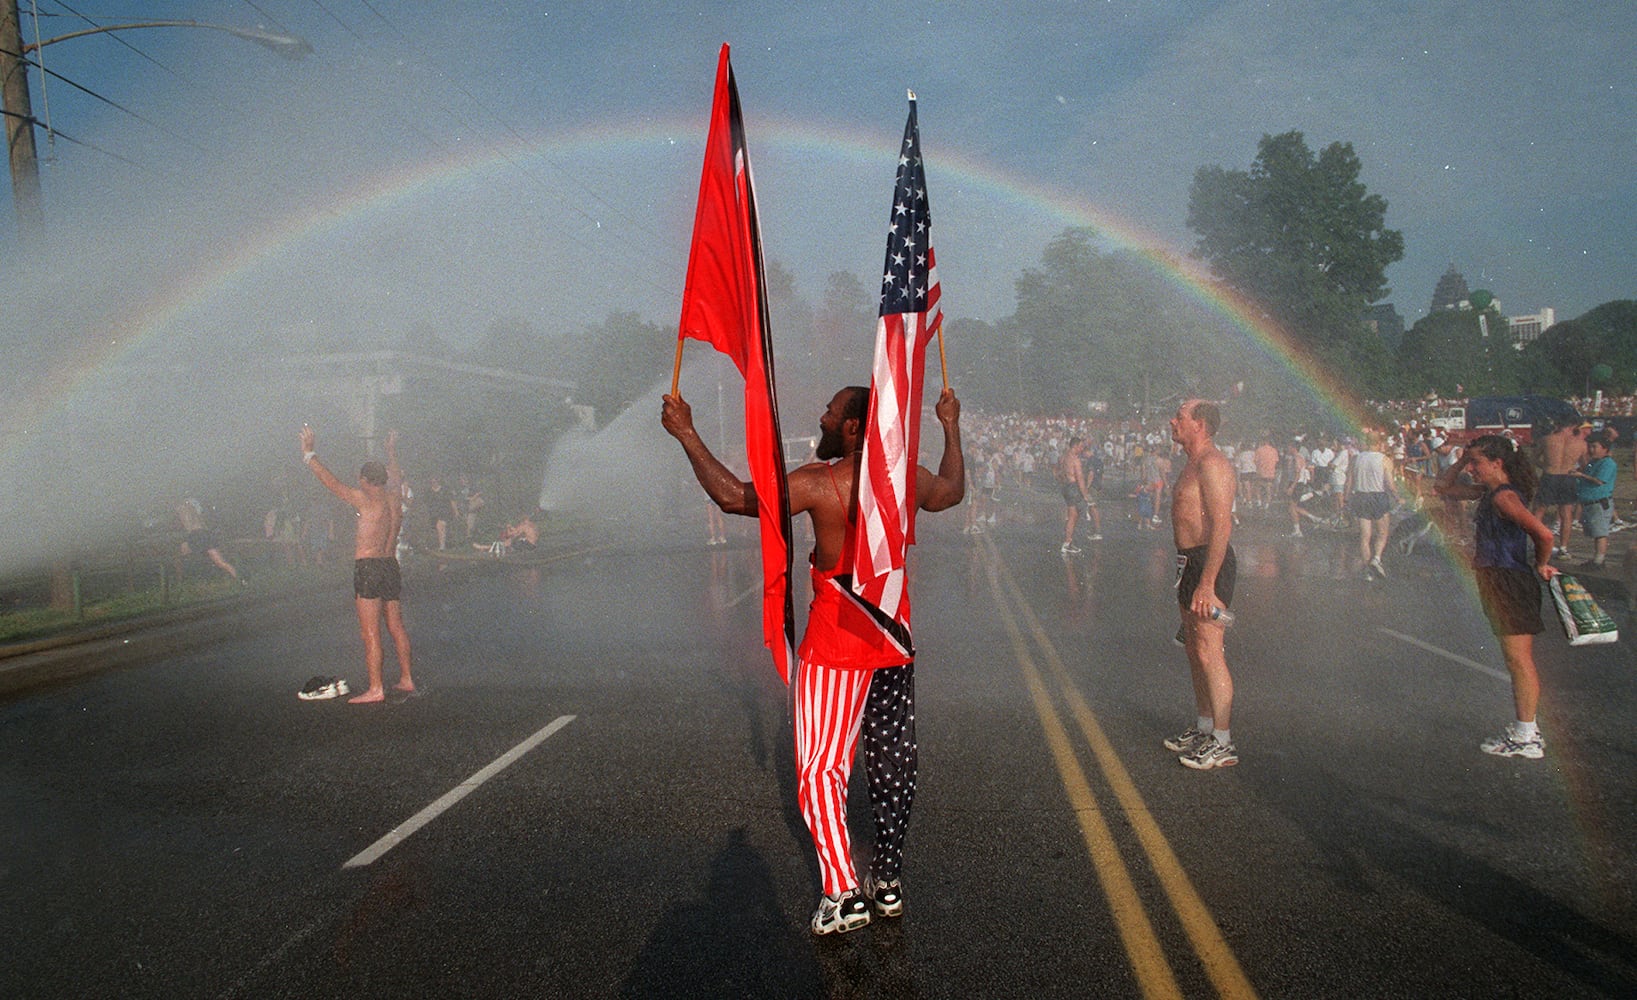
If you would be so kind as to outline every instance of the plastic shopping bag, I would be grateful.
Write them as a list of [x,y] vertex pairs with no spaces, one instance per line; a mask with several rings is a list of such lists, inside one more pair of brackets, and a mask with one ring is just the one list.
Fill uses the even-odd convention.
[[1571,646],[1611,643],[1618,641],[1617,627],[1611,617],[1598,605],[1584,586],[1571,576],[1559,573],[1548,582],[1552,598],[1565,632]]

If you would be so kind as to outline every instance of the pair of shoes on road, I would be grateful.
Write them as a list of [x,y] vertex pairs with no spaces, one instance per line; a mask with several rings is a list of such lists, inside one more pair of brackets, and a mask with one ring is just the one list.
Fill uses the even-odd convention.
[[1080,548],[1075,546],[1071,543],[1066,542],[1061,546],[1060,551],[1065,554],[1077,554],[1083,551]]
[[811,921],[811,930],[816,935],[841,934],[864,927],[870,923],[873,914],[883,918],[895,918],[902,915],[904,906],[901,878],[881,879],[872,876],[865,884],[837,895],[822,897]]
[[308,680],[298,692],[297,697],[302,700],[326,700],[348,695],[350,691],[346,679],[324,676],[314,676]]
[[1528,759],[1541,759],[1544,755],[1545,740],[1537,731],[1533,737],[1525,738],[1512,726],[1508,726],[1500,735],[1484,740],[1480,745],[1480,750],[1491,755],[1507,757],[1522,757]]
[[1202,734],[1202,738],[1179,757],[1179,762],[1186,767],[1197,770],[1206,770],[1237,765],[1239,759],[1232,743],[1224,743],[1211,734]]
[[1099,541],[1103,540],[1103,535],[1100,533],[1094,533],[1087,537],[1089,541]]
[[861,889],[853,888],[834,896],[826,895],[821,898],[811,920],[810,927],[814,935],[823,936],[835,933],[843,934],[869,925],[871,918],[870,902]]
[[1371,560],[1368,565],[1370,569],[1384,579],[1388,576],[1379,558],[1378,557]]

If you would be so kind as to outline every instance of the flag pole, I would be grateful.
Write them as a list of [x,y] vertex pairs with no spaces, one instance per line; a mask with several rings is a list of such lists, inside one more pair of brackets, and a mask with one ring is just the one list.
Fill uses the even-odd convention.
[[[941,321],[937,330],[937,336],[942,382],[943,388],[947,390],[949,386],[946,355]],[[908,101],[913,105],[917,100],[915,92],[910,88],[907,92]]]
[[947,391],[949,385],[943,335],[941,321],[938,326],[937,335],[940,363],[943,387]]
[[[679,334],[677,342],[670,395],[674,398],[678,398],[678,388],[684,338]],[[942,352],[941,341],[940,342],[940,353]],[[947,386],[947,375],[946,377],[946,388]]]

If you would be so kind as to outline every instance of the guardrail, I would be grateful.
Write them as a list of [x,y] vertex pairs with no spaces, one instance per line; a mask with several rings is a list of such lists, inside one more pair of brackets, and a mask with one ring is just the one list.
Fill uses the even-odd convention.
[[[182,557],[178,551],[181,535],[174,539],[149,539],[94,560],[81,555],[69,559],[66,570],[44,567],[0,580],[0,623],[24,615],[53,615],[56,624],[87,621],[89,608],[126,600],[143,608],[166,608],[188,599],[182,592],[183,582],[200,581],[207,585],[222,576],[201,553]],[[258,564],[281,553],[282,547],[273,541],[256,538],[239,538],[224,542],[224,553],[242,569],[247,566],[254,572]]]

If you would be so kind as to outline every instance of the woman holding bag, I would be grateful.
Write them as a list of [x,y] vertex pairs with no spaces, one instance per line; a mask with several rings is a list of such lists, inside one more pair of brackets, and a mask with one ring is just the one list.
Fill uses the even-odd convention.
[[[1543,757],[1545,743],[1536,721],[1540,685],[1533,656],[1533,637],[1545,629],[1541,614],[1540,582],[1558,574],[1550,562],[1554,540],[1550,529],[1527,509],[1536,485],[1534,469],[1508,438],[1485,434],[1466,447],[1459,461],[1439,475],[1435,489],[1446,499],[1476,500],[1474,570],[1483,609],[1501,645],[1512,683],[1516,720],[1499,735],[1480,743],[1480,749],[1492,755],[1538,759]],[[1462,471],[1470,474],[1473,483],[1458,483]]]

